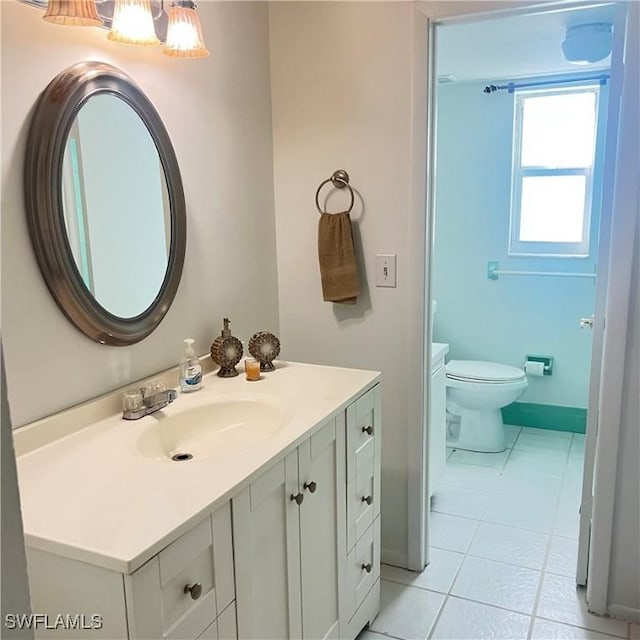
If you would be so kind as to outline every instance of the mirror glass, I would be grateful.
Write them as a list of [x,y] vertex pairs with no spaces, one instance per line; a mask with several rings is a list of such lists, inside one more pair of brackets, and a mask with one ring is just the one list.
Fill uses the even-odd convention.
[[110,313],[121,318],[130,318],[140,315],[151,305],[161,288],[167,268],[171,237],[169,198],[163,167],[154,142],[146,126],[131,106],[117,96],[105,93],[92,96],[79,110],[71,125],[65,145],[62,172],[62,199],[66,232],[73,259],[85,285],[100,305]]
[[80,62],[60,72],[43,91],[34,107],[25,148],[24,183],[25,208],[35,257],[51,295],[70,322],[92,340],[117,347],[133,344],[148,336],[165,317],[175,297],[181,277],[186,248],[186,206],[178,161],[168,133],[155,107],[127,74],[111,65],[100,62]]

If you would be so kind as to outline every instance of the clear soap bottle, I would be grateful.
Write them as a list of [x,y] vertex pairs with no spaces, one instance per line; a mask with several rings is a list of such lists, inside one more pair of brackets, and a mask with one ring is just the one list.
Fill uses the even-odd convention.
[[194,339],[188,338],[184,340],[186,346],[185,353],[180,365],[180,387],[182,392],[189,392],[196,391],[202,388],[202,368],[199,359],[195,354],[193,348]]

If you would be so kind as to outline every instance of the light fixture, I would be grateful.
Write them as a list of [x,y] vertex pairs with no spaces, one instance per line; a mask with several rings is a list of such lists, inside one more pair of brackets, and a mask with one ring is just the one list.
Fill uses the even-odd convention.
[[99,16],[96,9],[95,0],[49,0],[43,19],[54,24],[73,26],[100,26],[104,23]]
[[111,29],[107,35],[110,40],[126,44],[145,45],[159,45],[160,41],[155,32],[152,14],[149,0],[116,0]]
[[590,23],[567,28],[565,39],[562,44],[562,50],[565,58],[568,62],[579,65],[587,65],[604,59],[611,53],[612,45],[612,25],[608,23]]
[[190,0],[177,0],[171,4],[168,13],[168,23],[166,43],[163,52],[166,56],[189,58],[200,58],[208,56],[209,52],[205,46],[200,22],[195,7],[195,3]]

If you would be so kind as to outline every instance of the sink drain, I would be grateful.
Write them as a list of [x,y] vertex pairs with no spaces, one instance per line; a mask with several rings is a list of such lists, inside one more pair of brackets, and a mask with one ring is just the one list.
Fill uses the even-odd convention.
[[189,453],[179,453],[175,454],[171,457],[172,461],[180,462],[185,461],[191,460],[193,457],[193,455]]

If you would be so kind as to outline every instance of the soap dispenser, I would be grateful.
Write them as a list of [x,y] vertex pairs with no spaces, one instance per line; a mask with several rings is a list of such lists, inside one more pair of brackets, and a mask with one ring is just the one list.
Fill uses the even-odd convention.
[[235,367],[239,362],[243,354],[243,349],[241,341],[237,338],[231,335],[231,331],[229,327],[230,322],[228,318],[224,318],[223,323],[224,325],[220,336],[216,338],[211,347],[211,359],[221,367],[216,374],[221,377],[236,377],[239,373]]
[[185,353],[180,365],[180,375],[179,377],[181,392],[190,392],[198,390],[202,388],[202,368],[199,359],[195,354],[193,348],[194,339],[188,338],[184,340],[186,346]]

